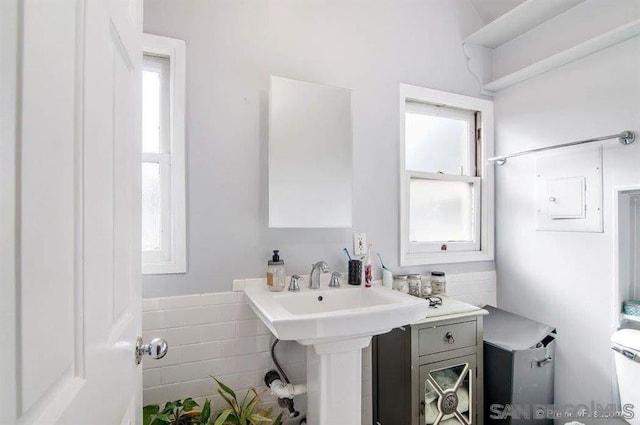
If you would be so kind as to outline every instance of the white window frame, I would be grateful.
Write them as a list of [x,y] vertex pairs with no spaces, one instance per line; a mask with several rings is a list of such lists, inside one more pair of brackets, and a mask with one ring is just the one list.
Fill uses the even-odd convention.
[[186,82],[186,46],[183,40],[143,33],[143,54],[169,58],[169,129],[170,140],[169,153],[142,153],[142,162],[156,162],[161,164],[161,193],[165,194],[162,198],[162,213],[163,217],[161,243],[162,249],[158,251],[142,251],[142,274],[161,274],[186,273],[186,214],[185,191],[185,104]]
[[[483,261],[493,261],[494,255],[494,170],[487,160],[494,154],[494,122],[493,101],[400,83],[399,94],[400,180],[400,266],[408,266]],[[477,166],[475,176],[456,176],[448,174],[418,172],[405,170],[405,115],[408,110],[407,102],[423,103],[427,109],[433,105],[479,113],[480,118],[474,127],[480,129],[480,140],[475,147],[478,151],[470,150],[471,156],[476,155],[478,159],[469,163],[470,170]],[[480,213],[474,229],[476,236],[475,242],[437,242],[419,243],[411,242],[409,236],[409,215],[410,211],[409,198],[410,181],[413,177],[434,180],[463,181],[474,185],[474,210]],[[440,250],[443,243],[447,245],[447,251]],[[409,113],[413,106],[409,105]]]

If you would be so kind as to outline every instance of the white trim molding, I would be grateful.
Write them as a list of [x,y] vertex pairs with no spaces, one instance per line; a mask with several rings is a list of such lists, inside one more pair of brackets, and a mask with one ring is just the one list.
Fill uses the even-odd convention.
[[[143,254],[142,274],[161,274],[186,273],[186,208],[185,193],[186,189],[185,174],[185,106],[186,84],[186,46],[183,40],[148,34],[143,34],[143,53],[169,59],[169,102],[170,106],[169,119],[169,154],[159,160],[165,160],[170,161],[169,172],[161,181],[165,181],[170,187],[170,217],[167,221],[170,235],[162,240],[168,241],[169,247],[161,257]],[[161,154],[143,154],[143,159],[151,155],[163,155]]]
[[613,314],[611,325],[611,332],[615,331],[627,321],[638,322],[637,318],[633,316],[627,316],[622,313],[622,302],[640,296],[640,288],[636,282],[640,282],[640,266],[636,257],[640,242],[640,185],[626,185],[614,187],[612,201],[613,219],[613,251],[615,306],[612,310]]
[[[492,101],[400,83],[399,98],[400,193],[400,266],[409,266],[465,262],[490,261],[494,259],[494,167],[487,165],[494,152],[494,109]],[[411,176],[417,173],[405,169],[405,116],[407,102],[417,102],[475,112],[480,117],[476,125],[480,132],[480,137],[476,145],[476,156],[477,172],[473,179],[478,179],[480,184],[479,199],[480,216],[479,237],[479,246],[471,250],[463,250],[455,249],[437,252],[417,252],[411,249],[409,238],[409,184]]]

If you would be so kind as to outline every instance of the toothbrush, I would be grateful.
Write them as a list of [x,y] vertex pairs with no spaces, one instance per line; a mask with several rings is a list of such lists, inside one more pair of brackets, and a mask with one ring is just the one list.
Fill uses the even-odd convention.
[[343,248],[343,250],[345,253],[349,261],[351,261],[351,257],[347,248],[345,248],[347,247]]
[[380,253],[378,251],[377,256],[378,257],[381,268],[386,270],[386,268],[382,260]]

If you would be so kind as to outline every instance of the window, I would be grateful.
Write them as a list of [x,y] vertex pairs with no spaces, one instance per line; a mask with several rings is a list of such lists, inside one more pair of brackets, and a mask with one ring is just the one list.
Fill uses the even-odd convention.
[[400,260],[402,266],[493,260],[493,169],[485,166],[487,158],[493,154],[493,106],[491,101],[464,96],[402,84],[400,88],[400,109],[401,235],[401,247]]
[[185,148],[184,127],[185,97],[185,41],[145,34],[143,38],[144,48],[142,75],[142,159],[141,170],[142,176],[141,187],[142,271],[145,274],[186,273],[185,185]]

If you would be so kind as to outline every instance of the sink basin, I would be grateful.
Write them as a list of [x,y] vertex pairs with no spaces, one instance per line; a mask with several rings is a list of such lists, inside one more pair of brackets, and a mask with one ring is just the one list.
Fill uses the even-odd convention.
[[326,286],[313,290],[305,288],[298,292],[286,292],[274,293],[267,290],[264,285],[254,285],[245,289],[251,308],[277,338],[283,340],[294,340],[307,347],[307,418],[309,425],[361,425],[362,349],[368,346],[373,335],[386,333],[394,328],[414,322],[426,317],[429,304],[424,300],[379,286],[330,288]]
[[401,326],[425,317],[428,305],[425,300],[400,293],[384,287],[374,286],[370,288],[358,287],[325,288],[312,290],[306,288],[298,292],[271,292],[262,286],[257,285],[245,289],[251,308],[279,340],[295,340],[304,345],[315,344],[318,340],[367,336],[385,333],[396,327]]
[[279,302],[283,308],[293,315],[297,315],[312,314],[334,312],[344,310],[356,310],[361,308],[392,304],[394,300],[375,291],[364,291],[358,288],[348,288],[340,291],[332,290],[308,292],[301,294],[288,294],[276,295],[276,302]]

